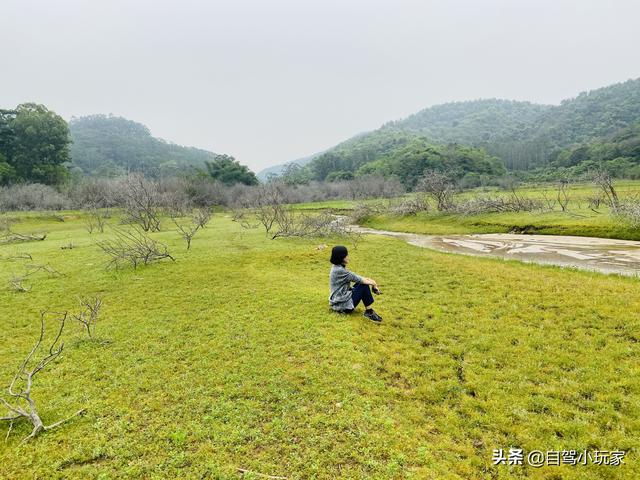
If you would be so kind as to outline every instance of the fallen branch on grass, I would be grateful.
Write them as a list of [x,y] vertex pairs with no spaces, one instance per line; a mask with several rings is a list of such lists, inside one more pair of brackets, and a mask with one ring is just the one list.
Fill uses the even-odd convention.
[[0,240],[0,244],[4,244],[19,243],[33,241],[42,241],[46,239],[47,235],[46,233],[40,234],[19,234],[14,232],[8,231]]
[[45,335],[45,318],[48,312],[42,311],[40,315],[40,334],[34,346],[23,361],[8,388],[9,400],[0,397],[0,402],[8,411],[8,415],[0,417],[0,421],[6,421],[10,422],[7,438],[13,427],[13,423],[22,418],[27,419],[33,426],[31,433],[22,440],[21,444],[37,436],[40,432],[50,430],[83,413],[86,409],[81,409],[69,417],[49,425],[43,423],[32,395],[32,389],[35,376],[52,362],[58,358],[63,351],[64,343],[60,341],[67,317],[67,313],[60,313],[58,330],[45,355],[34,365],[30,366],[31,361],[41,346]]
[[11,256],[4,257],[0,257],[0,260],[8,261],[25,260],[33,260],[33,258],[30,254],[26,253],[22,254],[19,254]]
[[26,277],[24,276],[14,276],[9,279],[9,284],[12,289],[17,292],[24,293],[31,291],[32,287],[28,286],[23,283]]

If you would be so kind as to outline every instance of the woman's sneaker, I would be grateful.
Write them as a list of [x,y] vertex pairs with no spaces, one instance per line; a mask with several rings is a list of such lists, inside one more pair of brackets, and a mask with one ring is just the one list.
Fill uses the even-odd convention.
[[382,321],[382,317],[381,317],[372,309],[367,309],[362,315],[370,320],[378,323]]

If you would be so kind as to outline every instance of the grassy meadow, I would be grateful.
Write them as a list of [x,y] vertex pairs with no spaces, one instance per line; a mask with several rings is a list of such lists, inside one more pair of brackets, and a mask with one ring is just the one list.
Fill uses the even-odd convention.
[[[546,206],[549,201],[553,207],[542,211],[490,213],[467,215],[438,212],[434,210],[427,212],[420,212],[415,215],[396,215],[386,212],[373,215],[361,221],[362,225],[377,229],[436,235],[492,233],[507,233],[511,232],[535,234],[591,236],[595,237],[640,240],[640,228],[630,224],[623,219],[612,215],[608,207],[602,203],[594,212],[589,206],[589,199],[599,194],[594,185],[585,183],[579,183],[568,186],[569,201],[566,211],[562,211],[558,204],[554,202],[557,193],[554,185],[546,184],[525,186],[517,189],[517,193],[520,197],[540,200]],[[339,200],[295,205],[297,209],[306,210],[328,208],[347,214],[360,203],[384,207],[399,204],[400,199],[382,200],[349,201]],[[496,197],[507,197],[512,194],[508,191],[491,187],[463,191],[455,196],[456,201],[463,201],[475,196]],[[640,192],[640,181],[627,180],[616,182],[615,187],[621,200],[637,199]],[[404,198],[409,200],[414,194],[407,194]]]
[[[79,212],[63,212],[62,219],[41,213],[19,214],[14,229],[23,232],[48,231],[45,241],[0,246],[0,385],[6,385],[37,337],[40,309],[77,311],[78,297],[99,295],[104,303],[94,339],[89,339],[78,324],[68,323],[63,355],[37,376],[33,392],[45,423],[52,423],[86,406],[88,412],[20,446],[30,427],[18,421],[5,442],[8,425],[0,424],[0,478],[15,479],[162,479],[238,479],[238,468],[295,479],[601,479],[640,478],[640,333],[640,285],[636,279],[490,259],[453,255],[417,248],[394,239],[367,236],[351,248],[352,270],[377,279],[383,291],[375,306],[385,320],[380,326],[364,320],[360,309],[349,317],[328,311],[328,248],[342,239],[268,239],[260,229],[243,229],[224,213],[216,213],[209,226],[195,237],[190,251],[169,223],[153,237],[166,243],[176,259],[136,269],[106,270],[106,257],[95,244],[110,233],[88,235]],[[627,450],[623,466],[493,466],[492,450],[512,446],[533,450]],[[19,294],[9,287],[10,276],[23,273],[27,263],[49,265],[64,275],[55,278],[42,271],[28,278],[31,291]],[[5,259],[28,251],[33,261]],[[248,473],[244,479],[265,478]],[[61,249],[72,241],[74,249]]]

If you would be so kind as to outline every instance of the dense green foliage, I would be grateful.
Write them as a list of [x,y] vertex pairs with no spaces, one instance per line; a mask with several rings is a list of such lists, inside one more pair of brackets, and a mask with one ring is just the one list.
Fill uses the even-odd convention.
[[[485,176],[489,177],[503,174],[505,170],[499,161],[480,149],[455,144],[443,145],[434,144],[425,138],[414,134],[383,129],[374,133],[360,136],[345,142],[316,158],[302,170],[312,180],[342,180],[365,174],[381,174],[387,176],[395,175],[407,186],[413,186],[424,171],[434,169],[448,172],[457,178]],[[293,168],[284,172],[285,181],[289,179],[291,171],[300,177],[301,169]]]
[[571,168],[578,173],[582,173],[591,169],[601,168],[609,171],[616,176],[627,176],[631,178],[640,178],[640,122],[620,131],[615,135],[576,146],[561,151],[551,163],[552,167],[562,167]]
[[18,181],[26,181],[50,184],[58,184],[63,182],[67,177],[68,172],[65,163],[69,161],[69,130],[66,122],[59,116],[42,105],[32,103],[20,104],[15,110],[0,110],[0,185]]
[[[354,175],[372,171],[399,175],[405,184],[412,185],[421,171],[419,166],[425,164],[431,167],[435,158],[433,152],[442,148],[435,145],[457,144],[484,149],[489,155],[470,149],[455,152],[461,147],[448,147],[453,156],[471,157],[479,162],[465,161],[460,165],[454,162],[439,168],[453,170],[458,177],[500,175],[503,171],[493,167],[492,155],[496,157],[510,170],[529,170],[547,167],[549,171],[564,167],[566,150],[583,147],[593,151],[593,146],[582,145],[593,142],[603,142],[602,138],[617,134],[621,136],[628,135],[625,129],[640,121],[640,78],[583,93],[556,106],[538,105],[532,103],[492,99],[450,103],[425,109],[403,120],[388,123],[376,131],[360,135],[340,144],[312,160],[306,168],[308,177],[315,179],[345,178],[350,173]],[[618,156],[627,159],[614,168],[618,175],[633,176],[634,161],[627,154]],[[599,153],[591,159],[597,162],[603,160]],[[612,157],[605,160],[614,160],[619,157]],[[410,165],[401,166],[404,161]]]
[[529,127],[544,113],[554,108],[550,106],[533,104],[529,102],[524,102],[494,99],[455,102],[438,105],[425,109],[402,120],[389,123],[382,128],[421,134],[439,143],[460,143],[468,145],[491,145],[506,137],[516,138],[525,136]]
[[226,185],[231,185],[239,183],[247,185],[256,185],[259,183],[254,173],[245,166],[241,164],[231,156],[225,155],[216,155],[213,160],[205,162],[207,174],[212,178],[221,182]]
[[598,137],[608,136],[640,120],[640,78],[583,93],[574,98],[565,100],[558,106],[535,105],[527,102],[515,102],[500,100],[486,100],[445,104],[426,109],[401,121],[383,127],[422,134],[438,142],[454,142],[483,147],[503,160],[509,169],[527,169],[546,164],[561,150],[574,144],[586,142]]
[[93,176],[115,176],[130,172],[141,172],[149,176],[154,177],[179,174],[205,167],[205,161],[213,161],[217,155],[205,150],[173,144],[152,136],[148,128],[141,124],[118,116],[94,115],[72,119],[69,125],[73,141],[71,152],[73,166],[80,170],[83,174]]

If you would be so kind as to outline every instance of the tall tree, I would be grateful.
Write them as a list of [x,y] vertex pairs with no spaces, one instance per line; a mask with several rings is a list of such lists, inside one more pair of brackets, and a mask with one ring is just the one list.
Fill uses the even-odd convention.
[[16,180],[39,182],[49,184],[59,184],[67,178],[68,170],[64,164],[70,161],[69,150],[70,139],[68,125],[61,117],[44,106],[33,103],[26,103],[18,106],[15,111],[5,110],[0,111],[0,181],[6,182]]
[[208,175],[214,179],[218,180],[223,183],[229,185],[240,183],[247,185],[256,185],[259,183],[257,178],[253,172],[247,167],[239,163],[234,157],[224,154],[219,154],[211,161],[206,161],[205,163]]

